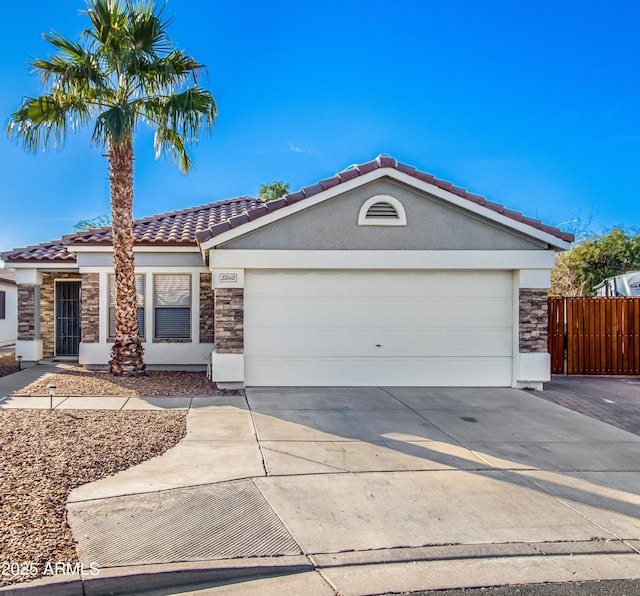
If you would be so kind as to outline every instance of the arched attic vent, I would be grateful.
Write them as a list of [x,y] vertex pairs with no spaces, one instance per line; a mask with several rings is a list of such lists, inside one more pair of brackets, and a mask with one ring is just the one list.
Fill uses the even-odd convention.
[[368,199],[361,207],[358,218],[358,226],[407,226],[406,213],[400,201],[388,195],[377,195]]

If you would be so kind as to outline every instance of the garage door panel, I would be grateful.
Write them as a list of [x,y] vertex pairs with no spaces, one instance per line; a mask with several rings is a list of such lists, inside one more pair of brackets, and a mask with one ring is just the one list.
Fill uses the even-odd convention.
[[408,272],[384,272],[377,276],[378,285],[377,292],[379,297],[383,299],[397,299],[404,296],[411,297],[411,287],[409,279],[410,275]]
[[512,275],[508,272],[447,271],[429,272],[403,271],[396,272],[348,271],[334,272],[246,271],[245,276],[245,375],[248,385],[509,385],[511,381],[511,359],[513,347],[512,318]]
[[342,297],[369,298],[379,294],[381,287],[380,281],[377,277],[373,277],[366,272],[359,272],[355,275],[350,275],[346,272],[339,274],[342,284],[342,292],[337,296]]
[[430,272],[429,274],[415,275],[409,274],[409,288],[408,295],[414,298],[429,297],[435,297],[442,296],[444,287],[442,274],[438,272]]
[[506,276],[502,273],[492,272],[483,272],[485,273],[475,275],[479,275],[477,284],[475,290],[475,295],[478,297],[502,297],[512,294],[512,280],[511,276]]
[[[285,325],[289,321],[290,315],[287,309],[282,308],[282,300],[275,297],[255,294],[253,297],[251,309],[245,307],[244,318],[245,327],[253,327],[264,322],[268,321],[271,326]],[[248,303],[245,296],[245,304]]]
[[270,386],[372,386],[509,386],[511,378],[511,359],[497,358],[426,358],[399,359],[385,359],[333,358],[320,360],[309,358],[292,358],[285,361],[273,358],[252,359],[246,370],[247,385],[255,385],[254,379],[262,379],[259,385]]
[[510,357],[511,353],[511,333],[508,331],[497,329],[495,330],[488,330],[480,334],[475,331],[469,331],[449,330],[442,333],[439,339],[440,352],[436,355],[465,356],[472,356],[480,354],[484,356]]
[[348,322],[350,326],[358,327],[370,325],[372,320],[379,308],[379,302],[369,296],[367,298],[359,299],[344,299],[335,302],[335,315],[331,323],[333,326],[338,321],[343,323]]
[[366,320],[367,325],[373,327],[379,327],[383,326],[388,327],[406,327],[408,324],[408,315],[413,307],[413,303],[407,299],[399,298],[391,305],[386,301],[379,299],[366,305],[366,309],[360,308],[359,318]]
[[318,357],[331,356],[338,356],[335,352],[335,334],[332,330],[302,329],[284,329],[264,327],[254,331],[253,338],[252,353],[255,357],[268,358],[276,355],[287,358],[299,355],[309,351],[309,342],[312,341],[315,352]]

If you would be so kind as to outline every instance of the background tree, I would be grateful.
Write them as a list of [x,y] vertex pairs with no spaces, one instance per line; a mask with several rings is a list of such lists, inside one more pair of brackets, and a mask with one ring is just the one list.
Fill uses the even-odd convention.
[[556,258],[556,265],[551,275],[552,281],[550,292],[552,295],[567,296],[587,296],[595,294],[592,288],[608,277],[616,276],[632,270],[640,270],[640,234],[638,230],[615,227],[609,231],[591,237],[579,242],[569,251],[559,254]]
[[276,200],[287,194],[290,190],[290,184],[279,181],[275,181],[269,184],[264,184],[260,186],[258,191],[259,197],[266,201]]
[[85,220],[80,221],[74,225],[74,232],[79,232],[101,228],[111,226],[111,217],[105,214],[102,214],[91,219]]
[[185,147],[188,143],[196,140],[200,129],[211,130],[218,111],[211,93],[198,85],[198,79],[204,67],[184,52],[175,48],[166,30],[173,19],[164,19],[152,0],[88,0],[86,13],[91,23],[76,43],[54,32],[43,36],[55,49],[50,59],[37,59],[30,64],[40,75],[45,94],[35,98],[27,97],[11,117],[8,131],[9,137],[21,140],[25,150],[35,151],[51,144],[59,148],[64,142],[68,131],[86,127],[92,128],[92,142],[107,149],[110,177],[116,300],[116,336],[110,363],[111,373],[118,375],[144,375],[143,349],[139,337],[134,269],[132,208],[133,198],[133,136],[137,124],[142,120],[155,128],[156,155],[169,154],[186,174],[192,163]]

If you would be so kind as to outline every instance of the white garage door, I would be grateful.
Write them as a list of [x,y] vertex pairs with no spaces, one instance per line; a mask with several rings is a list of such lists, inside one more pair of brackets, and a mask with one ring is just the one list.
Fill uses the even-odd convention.
[[507,386],[511,384],[512,330],[512,277],[510,272],[445,271],[435,272],[396,271],[252,271],[245,272],[245,377],[247,385],[326,386],[330,385]]

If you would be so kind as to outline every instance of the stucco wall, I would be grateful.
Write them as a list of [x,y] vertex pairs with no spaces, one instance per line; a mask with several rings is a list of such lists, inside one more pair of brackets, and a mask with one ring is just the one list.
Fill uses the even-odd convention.
[[5,318],[0,320],[0,345],[5,345],[15,342],[17,338],[18,323],[17,318],[17,286],[14,284],[4,284],[0,283],[0,290],[5,291]]
[[[165,252],[146,252],[134,251],[134,260],[136,268],[145,267],[158,267],[165,268],[188,267],[202,267],[204,264],[201,254],[197,249],[192,252],[171,252],[170,249]],[[98,267],[106,267],[113,268],[113,257],[110,246],[105,246],[104,252],[91,252],[87,253],[79,252],[76,257],[79,268]]]
[[[381,179],[370,184],[347,192],[296,214],[275,222],[268,226],[221,246],[228,249],[376,250],[543,250],[549,248],[546,244],[450,204],[438,198],[389,179]],[[357,226],[359,210],[364,202],[374,195],[389,195],[399,200],[405,209],[407,220],[407,226]]]

